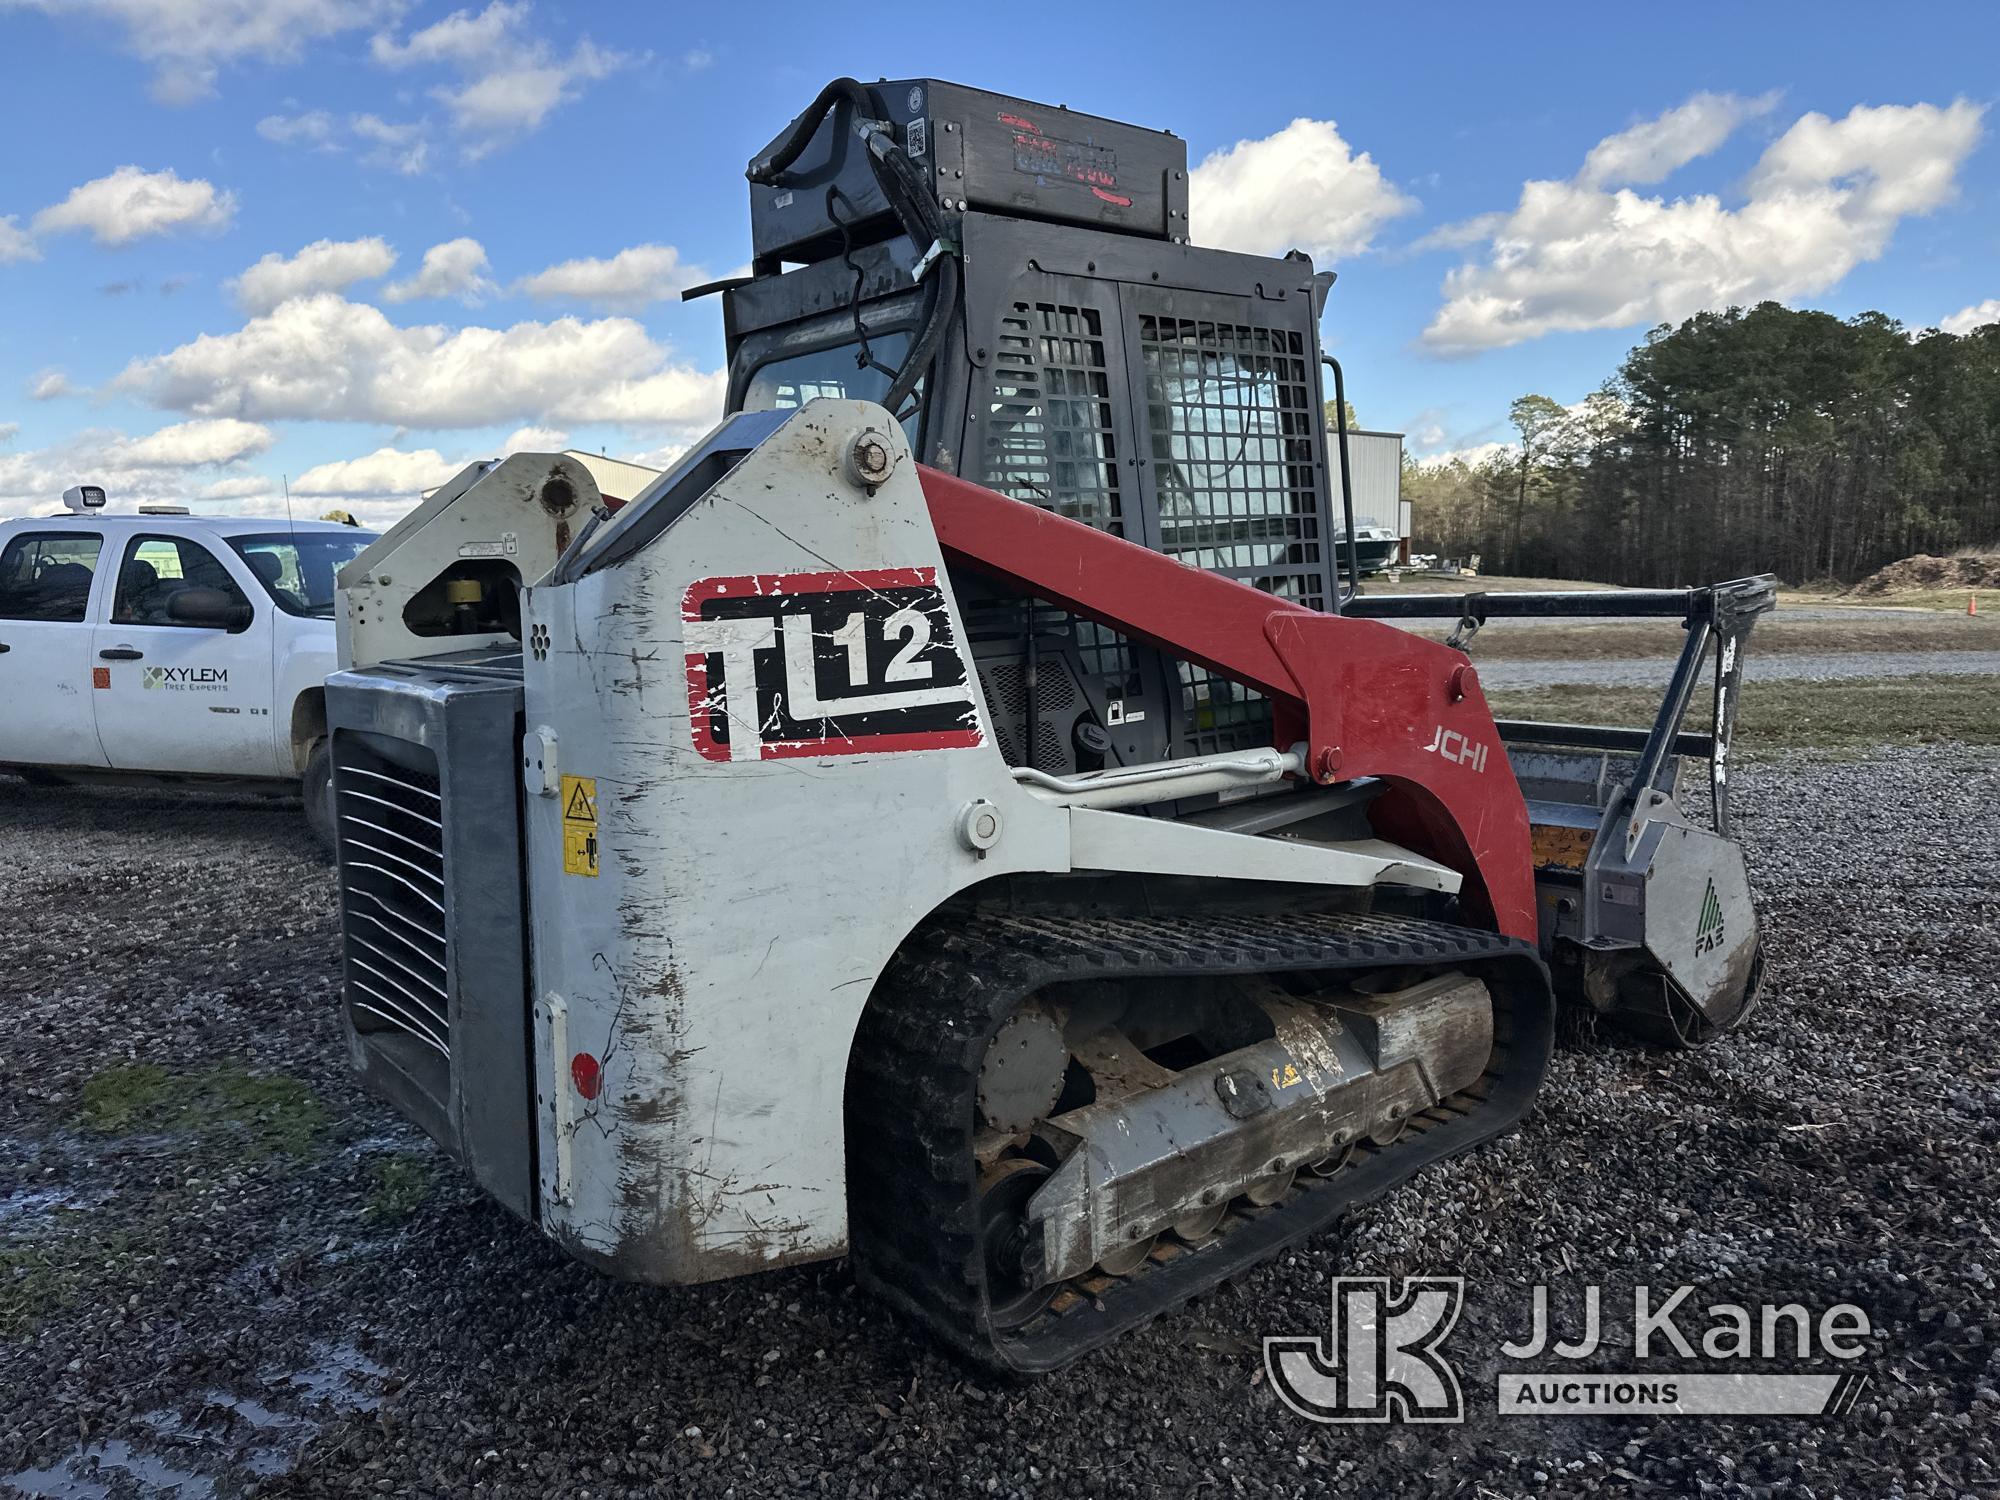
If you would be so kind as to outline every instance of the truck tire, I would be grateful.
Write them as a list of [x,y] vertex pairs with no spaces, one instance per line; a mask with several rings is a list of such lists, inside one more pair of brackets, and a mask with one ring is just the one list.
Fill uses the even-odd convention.
[[329,740],[322,738],[315,742],[309,754],[303,774],[301,789],[306,820],[321,850],[331,858],[335,850],[335,824]]

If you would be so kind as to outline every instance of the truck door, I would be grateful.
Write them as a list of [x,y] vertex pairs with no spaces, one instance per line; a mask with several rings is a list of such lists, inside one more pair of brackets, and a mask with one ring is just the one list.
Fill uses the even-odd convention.
[[109,619],[94,630],[94,667],[109,669],[110,686],[94,693],[98,737],[110,767],[123,770],[265,777],[275,774],[272,732],[269,602],[254,605],[233,573],[206,546],[185,537],[139,534],[127,541],[112,586]]
[[94,768],[107,766],[93,722],[90,600],[103,542],[101,534],[64,528],[15,534],[0,551],[0,703],[0,762]]

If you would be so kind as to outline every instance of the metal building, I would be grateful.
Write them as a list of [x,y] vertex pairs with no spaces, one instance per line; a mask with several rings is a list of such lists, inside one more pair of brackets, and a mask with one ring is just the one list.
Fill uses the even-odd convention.
[[[1402,499],[1403,433],[1351,429],[1348,434],[1348,447],[1358,539],[1362,545],[1362,564],[1364,573],[1388,564],[1408,565],[1412,527],[1410,504]],[[1394,532],[1394,550],[1390,553],[1385,532]]]

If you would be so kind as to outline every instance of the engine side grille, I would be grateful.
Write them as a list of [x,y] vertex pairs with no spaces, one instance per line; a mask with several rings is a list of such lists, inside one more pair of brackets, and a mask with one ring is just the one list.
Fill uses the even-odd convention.
[[435,757],[419,746],[398,743],[394,760],[350,734],[335,739],[335,787],[344,899],[348,998],[358,1029],[399,1031],[449,1060],[451,1043],[448,1000],[451,957],[445,900],[447,878],[442,797]]

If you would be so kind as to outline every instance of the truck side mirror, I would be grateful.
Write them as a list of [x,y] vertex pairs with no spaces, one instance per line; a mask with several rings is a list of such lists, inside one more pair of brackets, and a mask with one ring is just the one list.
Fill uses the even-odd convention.
[[171,620],[180,624],[237,631],[247,627],[251,619],[251,609],[223,589],[196,586],[180,589],[168,599],[166,611]]

